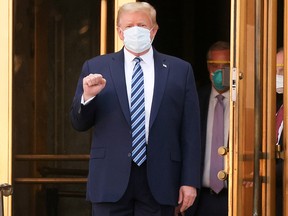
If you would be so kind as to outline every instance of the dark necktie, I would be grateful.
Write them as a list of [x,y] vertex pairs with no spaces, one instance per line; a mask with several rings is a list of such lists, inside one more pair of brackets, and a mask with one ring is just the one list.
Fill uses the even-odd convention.
[[146,155],[145,122],[145,114],[144,91],[144,78],[142,69],[140,65],[141,58],[137,57],[133,60],[136,62],[133,71],[131,87],[131,111],[130,109],[131,117],[132,142],[132,158],[135,163],[139,166],[146,160]]
[[216,193],[218,193],[222,190],[224,186],[224,182],[218,179],[217,175],[220,170],[223,170],[224,165],[223,158],[223,157],[218,154],[218,149],[219,147],[224,145],[224,106],[223,102],[224,96],[220,94],[215,97],[217,97],[217,101],[214,112],[213,129],[212,133],[211,154],[210,175],[210,186],[212,190]]

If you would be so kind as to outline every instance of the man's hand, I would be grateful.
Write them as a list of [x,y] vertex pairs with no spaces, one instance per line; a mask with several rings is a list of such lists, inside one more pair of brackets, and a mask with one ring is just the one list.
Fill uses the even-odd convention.
[[180,207],[180,211],[181,213],[188,209],[189,207],[193,205],[194,202],[197,195],[197,189],[191,186],[181,186],[179,192],[179,196],[178,203]]
[[83,95],[84,101],[86,101],[91,98],[96,96],[99,92],[101,92],[103,88],[104,88],[106,84],[106,80],[103,78],[101,74],[90,74],[84,78],[83,81]]

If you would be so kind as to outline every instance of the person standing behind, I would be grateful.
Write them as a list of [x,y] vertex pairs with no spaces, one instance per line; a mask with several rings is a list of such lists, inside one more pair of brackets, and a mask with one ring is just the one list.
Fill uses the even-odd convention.
[[230,47],[228,42],[222,41],[218,41],[209,48],[207,55],[207,66],[211,83],[199,88],[198,92],[201,118],[201,126],[202,160],[202,187],[194,205],[185,212],[185,216],[223,216],[228,215],[228,196],[227,183],[222,181],[217,178],[217,173],[224,168],[223,156],[218,155],[218,146],[227,146],[228,142],[229,120],[229,86],[224,86],[222,83],[223,76],[222,71],[223,68],[230,68]]
[[[281,150],[283,151],[283,110],[283,84],[284,76],[283,78],[284,72],[284,52],[283,48],[279,48],[276,55],[276,112],[277,110],[276,117],[276,145],[279,145]],[[280,159],[276,159],[276,216],[282,216],[283,214],[283,159],[279,158]]]
[[96,57],[86,61],[83,66],[71,108],[70,117],[73,127],[79,131],[85,131],[93,127],[93,137],[91,145],[87,191],[87,198],[92,204],[92,216],[131,216],[135,215],[160,216],[172,216],[176,205],[179,204],[182,212],[192,205],[197,194],[196,188],[201,187],[200,130],[200,115],[198,97],[192,68],[190,64],[183,60],[157,52],[151,45],[158,29],[155,9],[149,4],[145,2],[125,3],[118,11],[117,24],[117,32],[120,38],[124,43],[124,47],[118,52]]

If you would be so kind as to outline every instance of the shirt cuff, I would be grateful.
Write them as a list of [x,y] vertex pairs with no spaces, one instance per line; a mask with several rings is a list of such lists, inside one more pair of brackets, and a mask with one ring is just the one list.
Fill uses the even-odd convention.
[[81,104],[85,106],[86,105],[92,100],[93,100],[95,96],[91,98],[86,101],[84,101],[84,98],[82,94],[81,99]]

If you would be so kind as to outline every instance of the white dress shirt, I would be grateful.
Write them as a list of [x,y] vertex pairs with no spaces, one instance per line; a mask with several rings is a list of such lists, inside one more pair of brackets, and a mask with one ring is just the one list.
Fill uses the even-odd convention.
[[[153,50],[151,47],[150,50],[145,54],[139,57],[143,60],[140,63],[141,67],[143,71],[144,79],[144,85],[145,107],[145,122],[146,138],[146,142],[148,145],[149,129],[149,124],[151,109],[153,96],[154,88],[155,73],[154,66]],[[131,85],[133,70],[134,67],[136,62],[132,60],[137,56],[135,56],[129,52],[124,48],[125,74],[126,85],[128,98],[129,102],[129,106],[131,107]]]

